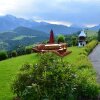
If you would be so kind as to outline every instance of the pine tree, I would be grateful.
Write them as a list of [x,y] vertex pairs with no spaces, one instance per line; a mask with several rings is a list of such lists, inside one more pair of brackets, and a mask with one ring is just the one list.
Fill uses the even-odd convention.
[[98,35],[98,41],[100,41],[100,30],[99,28]]

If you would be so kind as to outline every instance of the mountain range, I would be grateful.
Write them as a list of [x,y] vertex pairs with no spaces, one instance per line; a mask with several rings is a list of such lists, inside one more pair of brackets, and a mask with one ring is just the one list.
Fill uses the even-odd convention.
[[18,27],[15,29],[11,31],[8,31],[0,33],[0,50],[12,50],[18,48],[19,46],[23,46],[32,45],[35,43],[41,42],[45,41],[49,39],[49,35],[47,33],[39,31],[25,27],[21,26],[19,27]]
[[91,30],[98,31],[100,28],[100,24],[91,28],[89,29]]
[[[0,16],[0,50],[6,49],[7,50],[12,50],[18,46],[20,45],[24,46],[31,45],[38,42],[47,41],[49,38],[49,33],[51,29],[54,31],[55,35],[61,34],[65,35],[74,33],[79,32],[83,28],[82,26],[72,25],[69,27],[68,26],[52,24],[44,22],[38,22],[31,20],[27,20],[23,18],[18,18],[14,16],[10,15],[6,15],[4,16]],[[93,30],[98,31],[98,30],[100,27],[100,25],[90,28],[87,29],[89,30]]]
[[[50,30],[53,29],[56,35],[57,34],[70,34],[78,31],[82,29],[83,28],[85,27],[78,25],[76,25],[74,24],[69,27],[64,25],[50,24],[51,23],[41,22],[37,22],[33,20],[27,20],[23,18],[18,18],[12,15],[6,15],[4,16],[0,16],[0,32],[9,31],[9,30],[13,30],[18,27],[22,27],[21,26],[33,29],[40,31],[42,31],[46,33],[49,33]],[[94,30],[98,31],[100,28],[100,24],[91,28],[89,28],[87,29]]]
[[51,29],[53,29],[55,34],[70,34],[78,31],[82,29],[79,27],[68,27],[63,25],[49,24],[51,23],[42,22],[38,22],[31,20],[27,20],[23,18],[18,18],[14,16],[10,15],[5,15],[7,16],[0,16],[0,32],[9,31],[9,30],[13,30],[18,27],[22,27],[21,26],[33,29],[47,33],[49,33]]

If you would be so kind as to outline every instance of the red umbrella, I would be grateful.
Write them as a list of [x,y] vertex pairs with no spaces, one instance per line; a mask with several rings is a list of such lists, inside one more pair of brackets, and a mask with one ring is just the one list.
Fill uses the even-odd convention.
[[54,34],[52,29],[50,32],[50,34],[49,43],[53,44],[54,42]]

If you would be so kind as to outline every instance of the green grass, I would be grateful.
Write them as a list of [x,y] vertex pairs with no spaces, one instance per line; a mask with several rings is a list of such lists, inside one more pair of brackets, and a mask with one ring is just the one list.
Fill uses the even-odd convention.
[[64,56],[64,61],[65,61],[69,62],[73,64],[77,61],[79,53],[82,51],[82,47],[72,47],[68,48],[68,51],[72,51],[72,53],[68,55],[65,57]]
[[[12,81],[15,77],[19,70],[22,65],[22,64],[26,63],[30,62],[28,63],[32,63],[36,62],[36,61],[38,57],[38,55],[36,54],[30,54],[28,55],[21,56],[19,57],[13,58],[6,60],[0,62],[0,100],[12,100],[13,95],[11,89],[11,85]],[[70,51],[71,51],[73,52],[65,57],[64,58],[65,61],[73,63],[76,61],[77,61],[77,57],[79,56],[76,56],[80,53],[82,48],[76,47],[71,47],[67,49]]]
[[22,64],[27,63],[25,62],[29,63],[27,62],[31,63],[30,62],[32,63],[36,61],[37,55],[35,54],[29,54],[31,55],[26,55],[10,59],[6,60],[0,62],[0,100],[12,100],[13,95],[11,91],[11,83],[15,76],[19,70]]

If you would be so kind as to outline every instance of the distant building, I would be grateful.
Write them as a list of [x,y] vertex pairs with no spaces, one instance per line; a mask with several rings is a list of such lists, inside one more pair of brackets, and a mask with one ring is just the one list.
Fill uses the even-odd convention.
[[81,47],[86,45],[86,35],[84,31],[85,30],[81,31],[81,32],[78,37],[78,46]]

